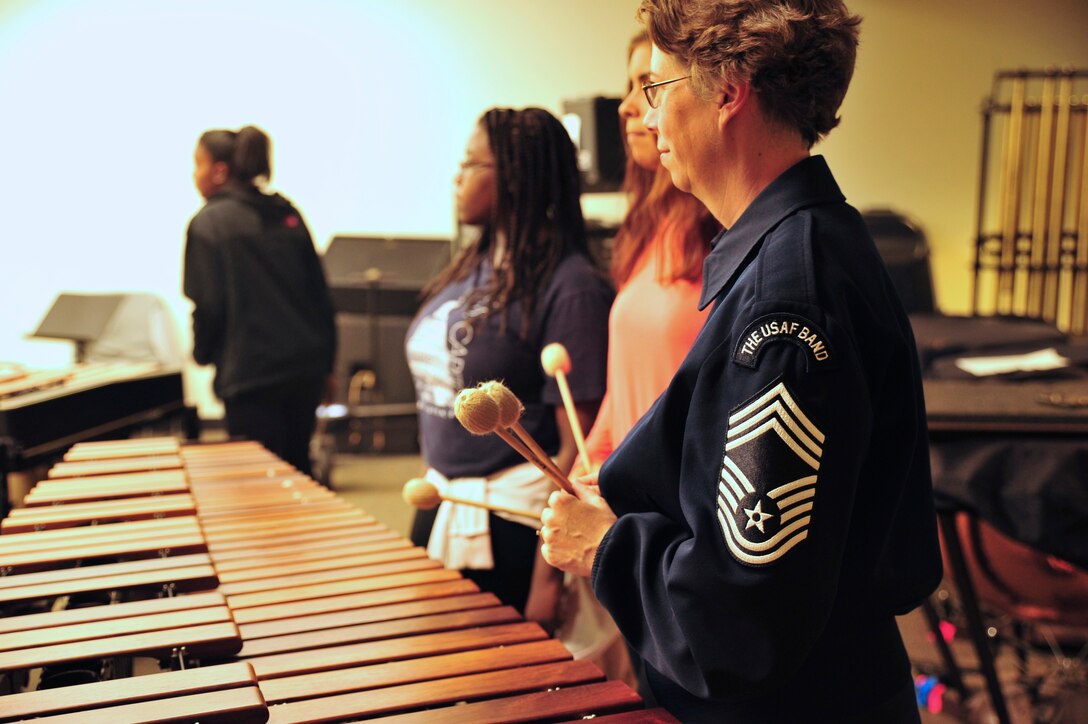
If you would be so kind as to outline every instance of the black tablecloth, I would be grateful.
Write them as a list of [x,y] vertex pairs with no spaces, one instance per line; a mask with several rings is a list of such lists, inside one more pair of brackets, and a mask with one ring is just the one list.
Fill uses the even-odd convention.
[[940,504],[971,510],[1008,536],[1088,570],[1088,440],[1055,440],[1003,435],[988,435],[932,441],[931,460],[935,491]]
[[[931,435],[931,463],[938,504],[973,511],[1008,536],[1088,570],[1088,406],[1088,343],[1070,339],[1045,323],[1016,319],[925,316],[912,317],[927,388]],[[1018,372],[987,379],[974,379],[954,364],[957,357],[1024,353],[1052,347],[1072,361],[1068,368],[1034,373]]]

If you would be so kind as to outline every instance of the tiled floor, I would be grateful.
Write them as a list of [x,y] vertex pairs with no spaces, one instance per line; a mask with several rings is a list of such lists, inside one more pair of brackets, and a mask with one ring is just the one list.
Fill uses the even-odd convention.
[[420,457],[413,455],[338,455],[332,474],[332,485],[335,492],[371,514],[388,527],[405,535],[409,532],[414,509],[401,499],[401,489],[407,481],[422,474],[424,467]]

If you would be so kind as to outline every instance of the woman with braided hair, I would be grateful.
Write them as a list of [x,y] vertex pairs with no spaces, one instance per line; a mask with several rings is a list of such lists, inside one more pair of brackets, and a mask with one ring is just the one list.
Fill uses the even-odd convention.
[[[569,381],[584,429],[591,423],[604,392],[608,317],[613,292],[589,259],[580,204],[580,181],[573,144],[563,125],[546,110],[491,109],[482,116],[468,142],[465,157],[455,181],[458,223],[480,227],[480,233],[424,290],[424,301],[407,334],[406,350],[417,393],[422,456],[428,468],[426,477],[453,497],[484,499],[519,509],[540,510],[551,488],[547,479],[496,436],[472,437],[454,417],[452,404],[459,390],[487,380],[502,379],[526,407],[520,423],[564,469],[569,469],[577,451],[555,380],[544,373],[539,362],[542,348],[557,341],[567,348],[575,371]],[[434,514],[418,513],[412,538],[449,567],[461,570],[485,590],[492,591],[506,603],[523,611],[533,577],[537,540],[534,520],[514,520],[480,509],[443,503]],[[540,561],[538,575],[555,575]]]

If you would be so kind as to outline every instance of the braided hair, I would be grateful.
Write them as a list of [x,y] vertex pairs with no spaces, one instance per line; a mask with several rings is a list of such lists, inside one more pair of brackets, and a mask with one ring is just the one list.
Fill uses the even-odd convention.
[[429,299],[450,283],[464,279],[501,245],[502,256],[487,287],[473,291],[466,301],[466,307],[483,300],[487,311],[476,322],[500,313],[500,329],[505,330],[506,320],[505,310],[513,301],[521,301],[523,315],[519,334],[525,338],[539,297],[550,281],[560,261],[571,252],[589,256],[580,201],[580,179],[574,145],[564,126],[548,111],[538,108],[515,109],[495,108],[484,113],[478,124],[486,130],[494,161],[495,202],[491,216],[478,239],[467,247],[423,289],[424,300]]

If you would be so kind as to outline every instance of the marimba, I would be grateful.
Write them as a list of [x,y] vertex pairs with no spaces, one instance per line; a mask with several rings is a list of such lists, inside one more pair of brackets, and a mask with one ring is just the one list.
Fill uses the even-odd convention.
[[30,371],[17,367],[0,365],[0,518],[8,513],[8,473],[30,469],[53,458],[80,441],[111,434],[119,435],[154,421],[175,418],[183,420],[189,435],[197,435],[195,412],[184,405],[182,375],[180,369],[165,369],[156,362],[120,362],[81,364],[61,370]]
[[[166,671],[0,695],[0,721],[162,721],[301,722],[374,720],[397,722],[512,722],[576,720],[674,722],[663,710],[645,711],[637,694],[621,682],[607,681],[593,663],[574,660],[562,644],[475,584],[427,557],[426,552],[251,442],[189,445],[156,439],[76,445],[27,496],[27,504],[0,525],[0,609],[11,613],[0,620],[0,666],[12,687],[25,688],[23,672],[40,670],[50,687],[52,669],[85,660],[108,661],[127,656],[158,658]],[[93,605],[60,605],[82,599]]]

